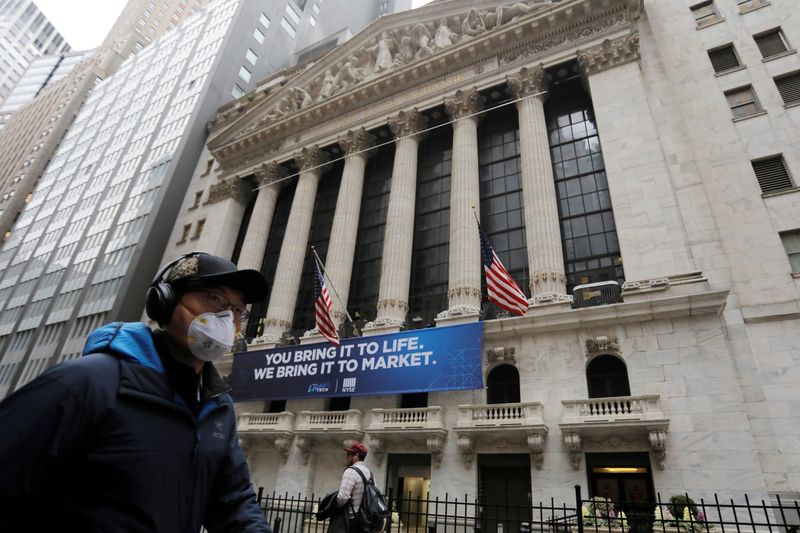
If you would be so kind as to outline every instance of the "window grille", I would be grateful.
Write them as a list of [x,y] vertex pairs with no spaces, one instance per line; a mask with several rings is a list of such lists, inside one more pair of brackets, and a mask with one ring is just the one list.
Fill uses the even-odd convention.
[[741,66],[733,45],[732,44],[715,50],[708,51],[708,55],[714,69],[715,73],[725,72],[726,71]]
[[789,175],[782,156],[776,156],[751,162],[754,171],[759,184],[763,193],[773,192],[786,189],[793,187],[792,181]]
[[784,37],[780,29],[779,28],[753,37],[764,59],[783,53],[787,51],[788,47]]
[[783,100],[786,105],[800,103],[800,71],[775,79],[775,83]]

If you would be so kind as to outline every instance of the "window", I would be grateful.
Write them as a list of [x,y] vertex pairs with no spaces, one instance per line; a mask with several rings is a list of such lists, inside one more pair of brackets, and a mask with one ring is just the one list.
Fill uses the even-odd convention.
[[722,20],[713,2],[714,1],[705,1],[690,8],[695,19],[697,28],[701,28]]
[[733,45],[730,44],[715,50],[709,50],[708,55],[714,69],[715,73],[721,73],[741,66],[741,64],[736,53]]
[[311,26],[315,27],[317,26],[317,22],[314,16],[310,16],[309,21],[309,22]]
[[243,65],[240,69],[239,73],[239,77],[247,83],[249,83],[252,77],[252,73],[245,67]]
[[181,244],[186,242],[188,238],[191,231],[191,224],[187,224],[183,226],[183,230],[182,235],[180,239],[177,243],[177,244]]
[[194,204],[189,208],[190,210],[199,207],[202,200],[203,192],[204,191],[199,191],[195,193],[195,195]]
[[248,48],[245,55],[246,60],[252,65],[256,65],[257,60],[258,56],[250,49]]
[[788,172],[782,155],[751,161],[752,166],[760,187],[763,193],[773,192],[792,188],[793,184]]
[[300,16],[291,5],[287,3],[286,6],[285,11],[286,13],[289,17],[295,24],[295,25],[300,23]]
[[800,103],[800,71],[798,71],[781,77],[775,78],[775,83],[782,98],[785,105],[796,104]]
[[270,19],[263,13],[261,13],[259,19],[260,24],[266,29],[268,29],[270,25]]
[[764,59],[766,59],[786,52],[789,48],[782,32],[780,28],[777,28],[754,36],[754,39]]
[[315,2],[312,7],[313,11],[313,13],[317,15],[320,13],[320,9],[319,5]]
[[232,96],[237,99],[241,97],[245,94],[245,92],[242,88],[237,85],[239,84],[234,84],[233,88],[231,92]]
[[201,236],[206,220],[202,219],[197,222],[196,230],[192,239],[197,239]]
[[296,31],[287,20],[284,16],[281,20],[281,25],[284,29],[289,35],[290,37],[294,38],[296,35]]
[[737,4],[739,5],[740,13],[745,13],[764,6],[769,4],[769,0],[737,0]]
[[586,369],[588,392],[589,398],[598,398],[630,396],[630,389],[627,371],[625,363],[620,359],[612,355],[601,355],[591,360]]
[[428,407],[428,392],[420,392],[418,393],[406,393],[401,395],[400,404],[400,408],[423,408]]
[[800,229],[786,232],[780,234],[783,244],[789,260],[792,272],[796,274],[800,273]]
[[280,413],[286,411],[286,407],[287,401],[285,400],[271,400],[268,405],[267,413]]
[[496,367],[491,371],[487,377],[487,404],[520,403],[520,395],[519,374],[517,369],[513,366],[504,364]]
[[347,396],[340,397],[333,397],[329,399],[328,406],[328,411],[346,411],[350,409],[350,405],[351,397]]
[[728,91],[724,93],[731,109],[733,113],[734,119],[750,116],[761,112],[762,110],[757,100],[752,87],[748,86]]
[[265,35],[257,28],[254,31],[253,36],[255,39],[259,44],[263,44],[265,39]]

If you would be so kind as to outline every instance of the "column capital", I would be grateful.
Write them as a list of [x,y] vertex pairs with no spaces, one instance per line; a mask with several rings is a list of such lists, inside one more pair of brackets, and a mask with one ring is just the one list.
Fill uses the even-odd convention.
[[318,146],[314,145],[314,146],[304,148],[293,156],[295,161],[298,165],[301,172],[305,171],[323,164],[329,160],[327,153]]
[[[338,142],[346,156],[352,155],[374,146],[374,137],[362,127],[354,131],[353,130],[349,130],[343,135],[338,138]],[[362,154],[365,158],[371,156],[371,152]]]
[[546,91],[549,85],[546,72],[542,63],[532,68],[524,67],[519,71],[519,75],[513,77],[509,77],[507,81],[509,89],[515,98],[523,98]]
[[388,119],[388,124],[393,134],[397,137],[403,137],[415,134],[425,129],[428,122],[427,118],[419,112],[417,107],[410,111],[402,111],[397,115]]
[[629,62],[634,61],[639,59],[639,35],[638,31],[633,31],[629,35],[612,40],[608,39],[604,40],[601,44],[584,50],[578,50],[577,57],[579,65],[584,75],[588,76],[614,67]]
[[209,189],[209,196],[206,204],[214,204],[231,198],[243,205],[247,204],[252,193],[251,187],[247,186],[246,182],[237,176],[235,176],[219,181],[211,185]]
[[288,168],[274,162],[263,164],[254,172],[258,186],[268,186],[284,177],[288,174]]
[[483,109],[483,98],[476,88],[465,90],[458,90],[451,98],[446,98],[444,102],[447,113],[454,119],[459,119],[476,113]]

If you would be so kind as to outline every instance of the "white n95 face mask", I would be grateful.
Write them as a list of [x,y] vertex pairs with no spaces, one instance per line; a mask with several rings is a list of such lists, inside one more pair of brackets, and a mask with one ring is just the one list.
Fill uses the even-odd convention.
[[187,345],[192,354],[200,360],[211,362],[220,360],[233,346],[235,339],[235,331],[234,316],[231,309],[216,313],[204,313],[195,317],[189,327],[187,335]]

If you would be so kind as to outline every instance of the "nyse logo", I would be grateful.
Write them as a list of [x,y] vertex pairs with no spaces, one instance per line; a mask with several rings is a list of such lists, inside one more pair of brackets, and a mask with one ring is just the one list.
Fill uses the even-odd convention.
[[341,392],[355,392],[356,388],[356,382],[357,378],[347,378],[343,379]]
[[320,393],[329,391],[329,383],[316,383],[309,385],[308,390],[309,393]]

